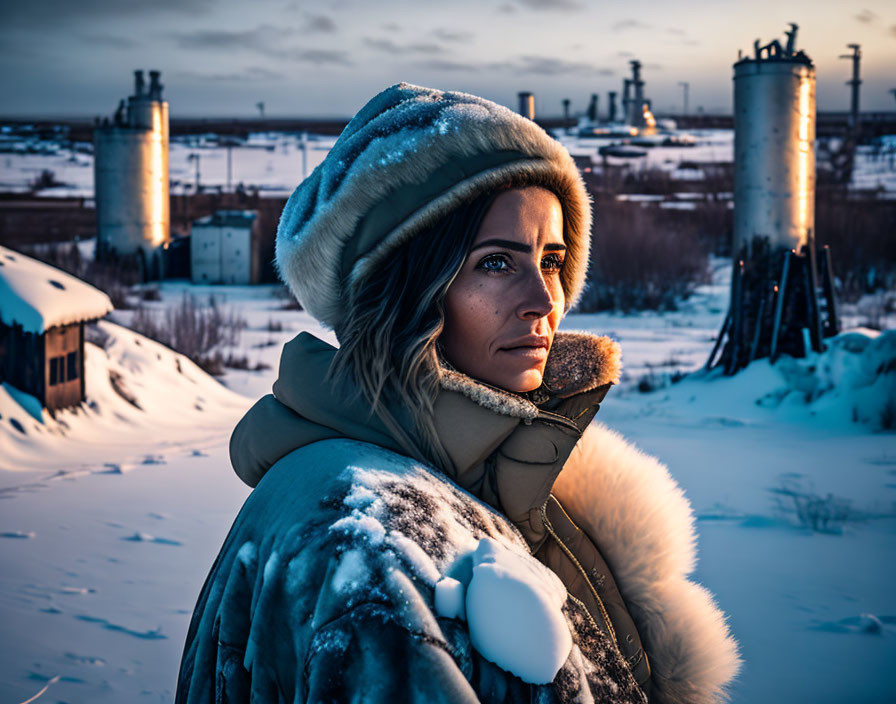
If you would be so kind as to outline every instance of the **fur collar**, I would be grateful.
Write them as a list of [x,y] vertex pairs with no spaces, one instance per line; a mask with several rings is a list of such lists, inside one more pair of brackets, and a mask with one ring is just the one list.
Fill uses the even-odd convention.
[[528,420],[534,419],[538,413],[538,405],[551,396],[567,397],[575,394],[589,391],[608,383],[618,383],[622,367],[620,345],[606,336],[599,336],[586,332],[556,332],[546,365],[542,388],[524,395],[509,392],[474,379],[456,370],[443,360],[440,360],[440,385],[444,389],[461,393],[479,405],[500,414]]
[[697,562],[695,519],[689,501],[663,464],[629,444],[622,436],[599,423],[592,423],[569,457],[552,490],[579,526],[592,538],[609,564],[641,637],[651,665],[653,685],[652,704],[714,704],[728,699],[727,689],[742,665],[738,647],[722,614],[709,591],[689,579]]

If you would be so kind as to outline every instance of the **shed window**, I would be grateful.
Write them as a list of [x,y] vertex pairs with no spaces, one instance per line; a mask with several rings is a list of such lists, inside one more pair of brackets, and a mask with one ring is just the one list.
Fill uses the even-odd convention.
[[77,351],[72,351],[67,354],[66,359],[67,364],[66,377],[69,381],[77,379],[79,378],[78,369],[78,355]]
[[64,383],[66,379],[65,371],[65,356],[58,356],[50,359],[50,377],[49,384],[52,386],[58,384]]

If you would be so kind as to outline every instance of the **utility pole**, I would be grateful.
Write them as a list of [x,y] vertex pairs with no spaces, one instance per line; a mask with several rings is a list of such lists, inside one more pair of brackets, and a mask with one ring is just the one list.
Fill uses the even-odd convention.
[[200,155],[197,153],[190,153],[188,156],[188,162],[195,162],[195,193],[198,194],[200,186]]
[[840,55],[840,59],[852,59],[852,79],[845,83],[851,87],[851,106],[849,123],[850,131],[855,138],[858,138],[860,112],[859,99],[859,94],[861,82],[860,75],[860,67],[861,53],[859,44],[851,44],[847,46],[852,50],[852,54]]
[[679,82],[678,85],[682,87],[683,91],[683,115],[686,116],[688,115],[689,91],[689,82]]

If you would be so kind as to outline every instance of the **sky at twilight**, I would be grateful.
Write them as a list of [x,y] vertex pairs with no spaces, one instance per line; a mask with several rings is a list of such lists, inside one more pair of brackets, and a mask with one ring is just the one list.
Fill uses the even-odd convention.
[[658,113],[682,110],[682,80],[690,83],[690,111],[731,112],[731,68],[739,49],[750,52],[754,39],[781,39],[789,21],[799,23],[798,45],[816,62],[819,110],[848,110],[851,63],[837,58],[850,42],[862,44],[862,110],[895,110],[896,4],[890,1],[758,0],[749,3],[694,0],[688,2],[556,0],[456,0],[452,2],[322,0],[157,0],[137,3],[132,0],[18,0],[4,4],[0,34],[0,115],[86,116],[112,113],[119,99],[131,93],[133,68],[159,69],[173,116],[257,116],[256,103],[264,101],[267,116],[350,116],[376,92],[397,81],[472,92],[515,107],[517,91],[530,90],[536,94],[538,116],[560,115],[562,98],[571,98],[573,112],[584,112],[590,93],[600,93],[603,110],[608,90],[619,90],[632,58],[642,61],[647,94]]

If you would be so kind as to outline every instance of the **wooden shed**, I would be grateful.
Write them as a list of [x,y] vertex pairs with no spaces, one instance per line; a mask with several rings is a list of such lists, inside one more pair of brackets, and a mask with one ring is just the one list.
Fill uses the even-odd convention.
[[107,314],[113,307],[107,295],[71,275],[0,245],[0,380],[38,399],[50,411],[80,404],[84,399],[85,390],[84,369],[84,324]]

